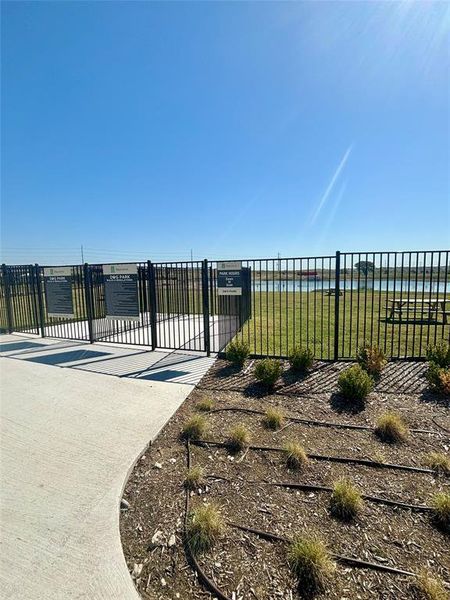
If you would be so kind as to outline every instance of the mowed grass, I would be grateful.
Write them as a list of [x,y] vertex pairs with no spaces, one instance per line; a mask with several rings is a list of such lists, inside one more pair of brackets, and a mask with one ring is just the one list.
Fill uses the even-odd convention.
[[[244,326],[239,336],[249,343],[251,353],[261,355],[287,356],[294,345],[311,348],[317,358],[333,358],[334,350],[335,301],[334,296],[326,296],[322,290],[308,292],[256,292],[252,294],[252,317]],[[429,322],[423,319],[422,315],[412,309],[402,315],[402,321],[396,314],[394,323],[387,319],[389,300],[394,298],[394,292],[380,292],[369,289],[348,290],[339,298],[339,357],[354,358],[358,347],[366,341],[375,343],[383,349],[387,356],[425,356],[426,346],[444,338],[448,338],[450,331],[450,324],[442,324],[442,313],[438,314],[436,326],[435,317]],[[421,295],[417,294],[417,299],[421,300]],[[414,293],[409,297],[414,300]],[[401,297],[398,292],[395,297]],[[438,297],[433,293],[432,298]]]

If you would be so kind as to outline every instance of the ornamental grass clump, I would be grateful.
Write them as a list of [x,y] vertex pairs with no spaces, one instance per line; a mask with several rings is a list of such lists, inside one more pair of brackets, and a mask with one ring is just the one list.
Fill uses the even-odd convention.
[[183,427],[182,432],[182,437],[185,439],[197,440],[202,438],[205,434],[207,430],[207,423],[205,417],[201,415],[195,415],[190,417]]
[[357,349],[356,358],[357,362],[366,372],[374,378],[377,379],[381,376],[381,372],[387,364],[387,360],[382,349],[375,345],[366,344]]
[[450,368],[446,367],[441,367],[437,364],[432,361],[429,365],[426,376],[431,388],[435,391],[445,396],[450,396]]
[[283,424],[285,416],[282,410],[274,408],[268,408],[262,420],[264,425],[267,429],[276,430],[280,429]]
[[345,399],[359,402],[363,401],[372,390],[373,389],[374,381],[370,375],[359,365],[353,365],[341,373],[338,379],[338,386]]
[[324,585],[333,573],[335,566],[325,544],[319,539],[303,537],[299,536],[290,543],[287,550],[287,560],[291,570],[298,580],[299,588],[307,592],[315,592],[323,589]]
[[290,365],[293,370],[301,373],[306,371],[312,367],[314,359],[314,352],[309,348],[303,348],[299,346],[295,346],[289,354],[289,361]]
[[382,441],[390,443],[400,443],[405,441],[408,436],[408,427],[400,416],[393,412],[386,412],[378,418],[374,432]]
[[437,474],[442,475],[450,476],[450,457],[444,453],[438,452],[431,452],[424,456],[424,464],[428,466],[436,472]]
[[234,452],[238,452],[243,450],[249,446],[251,439],[251,435],[249,431],[245,426],[241,425],[237,425],[230,430],[227,440],[227,445],[230,451]]
[[330,510],[333,516],[343,520],[350,520],[354,518],[363,507],[363,501],[359,491],[349,479],[343,478],[334,483],[330,504]]
[[202,467],[198,466],[195,466],[188,469],[184,482],[185,487],[190,490],[194,490],[199,488],[203,484],[204,480],[204,471]]
[[218,507],[214,504],[203,504],[194,509],[189,516],[186,530],[187,536],[187,541],[193,553],[197,554],[211,548],[221,536],[225,526],[223,517]]
[[450,367],[450,346],[445,340],[441,340],[433,346],[428,346],[426,352],[427,360],[441,368],[446,368]]
[[208,398],[203,398],[203,399],[197,402],[195,406],[198,411],[203,412],[207,412],[211,411],[214,406],[214,403],[212,399]]
[[226,352],[226,359],[237,367],[241,368],[244,364],[250,353],[250,349],[248,344],[245,341],[238,339],[230,342],[228,345]]
[[307,464],[308,458],[306,453],[302,445],[295,441],[289,441],[285,443],[282,449],[286,465],[289,469],[298,470]]
[[433,576],[427,571],[424,570],[418,574],[413,586],[418,593],[421,600],[449,600],[449,594],[441,580]]
[[261,360],[256,364],[254,373],[257,380],[265,387],[269,389],[273,387],[277,380],[280,376],[282,372],[282,365],[280,361],[275,359],[266,358],[266,359]]
[[447,532],[450,532],[450,493],[440,492],[434,495],[431,502],[431,505],[433,509],[432,515],[434,523],[440,528]]
[[450,347],[448,343],[442,340],[433,346],[428,346],[427,351],[427,358],[429,362],[428,370],[426,374],[427,379],[430,385],[431,389],[445,396],[450,396]]

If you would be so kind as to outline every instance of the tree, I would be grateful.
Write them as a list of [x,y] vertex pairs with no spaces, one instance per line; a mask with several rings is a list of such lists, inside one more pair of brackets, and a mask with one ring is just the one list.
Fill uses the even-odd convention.
[[353,266],[358,270],[359,273],[364,275],[365,276],[374,271],[375,267],[374,263],[370,261],[361,261],[357,263]]

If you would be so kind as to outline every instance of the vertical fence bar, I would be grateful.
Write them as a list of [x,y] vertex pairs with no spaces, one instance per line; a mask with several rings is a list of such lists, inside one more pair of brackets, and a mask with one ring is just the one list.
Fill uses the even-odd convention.
[[152,350],[155,350],[158,344],[157,333],[156,289],[154,267],[151,261],[147,261],[148,280],[149,300],[150,325],[151,331],[151,336]]
[[37,289],[38,305],[39,326],[41,333],[41,337],[44,338],[45,336],[45,319],[42,292],[41,274],[39,265],[36,263],[34,267],[35,271],[36,289]]
[[88,328],[89,342],[94,343],[93,321],[92,302],[92,296],[91,292],[92,290],[90,272],[88,263],[84,263],[83,268],[85,297],[86,307],[86,311],[88,324]]
[[340,251],[336,251],[335,268],[335,311],[334,320],[335,318],[334,327],[334,361],[338,360],[339,350],[339,309],[340,287]]
[[205,258],[202,263],[202,289],[203,311],[204,340],[205,350],[208,356],[210,356],[210,332],[209,305],[208,282],[208,262]]
[[347,273],[347,254],[344,254],[343,273],[344,277],[343,282],[343,302],[342,335],[342,343],[341,348],[342,356],[345,356],[345,338],[346,328],[345,330],[346,322],[346,305]]
[[438,323],[439,305],[440,284],[441,262],[441,253],[439,250],[438,255],[437,275],[436,290],[436,297],[437,301],[435,310],[433,309],[436,324],[434,328],[434,339],[433,343],[436,344],[437,336]]
[[2,272],[4,284],[5,303],[6,307],[6,311],[8,330],[9,334],[13,333],[13,316],[11,304],[11,294],[9,277],[9,273],[6,264],[2,264]]

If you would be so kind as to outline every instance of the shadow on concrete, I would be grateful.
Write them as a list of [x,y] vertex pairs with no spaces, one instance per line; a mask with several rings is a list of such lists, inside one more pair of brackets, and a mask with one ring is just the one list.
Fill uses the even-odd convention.
[[8,343],[0,344],[0,352],[12,352],[45,346],[49,347],[45,344],[32,342],[23,341],[25,342],[12,342]]
[[184,376],[190,373],[187,371],[179,371],[167,369],[166,370],[141,376],[139,379],[151,380],[160,381],[169,381],[175,378]]
[[25,361],[51,365],[57,365],[65,363],[103,356],[107,356],[111,353],[86,350],[76,350],[68,352],[63,352],[55,354],[50,354],[36,357],[26,358]]

